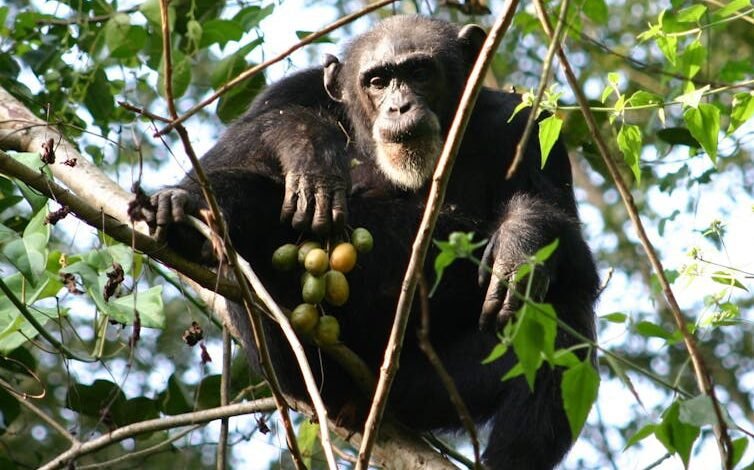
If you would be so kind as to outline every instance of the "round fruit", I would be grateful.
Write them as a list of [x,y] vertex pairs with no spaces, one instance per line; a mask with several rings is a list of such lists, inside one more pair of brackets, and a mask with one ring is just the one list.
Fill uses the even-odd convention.
[[321,248],[321,246],[318,242],[312,241],[306,241],[299,247],[298,256],[298,263],[304,266],[305,259],[309,252],[313,249],[317,248]]
[[304,263],[305,269],[312,274],[316,276],[324,274],[329,269],[329,259],[327,254],[322,248],[314,248],[306,255]]
[[351,235],[351,241],[354,246],[359,253],[367,253],[371,251],[374,245],[374,241],[371,233],[365,228],[361,227],[354,229]]
[[317,277],[310,274],[304,279],[304,282],[302,288],[302,297],[305,302],[311,304],[318,304],[324,299],[326,284],[324,277]]
[[326,346],[335,345],[338,341],[340,331],[340,327],[337,319],[333,316],[327,315],[323,315],[317,324],[314,333],[314,337],[316,342],[321,345]]
[[289,271],[296,267],[298,254],[298,248],[293,244],[288,243],[281,246],[275,250],[272,256],[272,264],[275,269],[279,271]]
[[295,330],[301,334],[311,334],[319,321],[319,315],[316,306],[306,303],[304,303],[297,306],[291,313],[290,321]]
[[325,281],[325,300],[330,304],[334,306],[341,306],[348,300],[349,294],[349,284],[344,274],[339,271],[331,270],[326,273],[324,277]]
[[330,267],[334,270],[346,273],[350,272],[355,266],[357,258],[357,252],[355,247],[350,243],[341,243],[334,248],[330,256]]

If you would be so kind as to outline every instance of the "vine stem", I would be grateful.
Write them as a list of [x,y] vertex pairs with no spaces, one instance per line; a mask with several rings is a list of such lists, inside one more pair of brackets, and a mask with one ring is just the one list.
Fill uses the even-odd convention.
[[[287,444],[294,464],[298,470],[306,469],[298,444],[294,427],[288,411],[289,407],[285,400],[277,378],[266,342],[260,316],[253,308],[254,301],[249,285],[244,282],[239,282],[244,306],[251,324],[252,334],[256,348],[259,353],[259,361],[267,379],[285,430]],[[243,279],[243,274],[239,267],[237,254],[230,240],[229,231],[210,183],[192,146],[187,132],[183,124],[178,124],[175,128],[183,144],[186,153],[190,161],[204,198],[210,210],[221,240],[223,252],[237,279]],[[169,0],[160,0],[161,21],[162,25],[165,98],[167,102],[170,115],[173,119],[177,119],[177,111],[175,107],[172,86],[171,47],[168,5]],[[336,468],[334,455],[329,442],[329,432],[327,428],[326,414],[318,417],[323,421],[323,434],[327,434],[327,439],[323,439],[322,444],[330,468]]]
[[[656,251],[647,234],[632,195],[621,175],[600,132],[593,114],[590,109],[588,100],[581,89],[575,74],[562,47],[558,44],[557,53],[567,79],[582,112],[590,132],[596,143],[601,157],[617,188],[645,252],[657,276],[667,303],[670,309],[677,327],[681,332],[685,346],[690,356],[699,390],[711,399],[717,422],[715,433],[722,461],[726,469],[732,469],[733,447],[720,403],[716,396],[709,372],[694,337],[689,330],[682,311],[673,292]],[[542,0],[534,0],[535,7],[542,26],[548,36],[553,40],[554,34]]]
[[405,274],[390,336],[372,404],[365,426],[356,466],[356,470],[366,470],[369,465],[369,459],[387,403],[387,398],[397,371],[408,320],[416,289],[418,277],[423,266],[444,197],[453,164],[465,130],[482,86],[484,76],[490,65],[501,40],[511,23],[519,0],[507,0],[502,13],[497,19],[490,31],[468,78],[458,107],[435,171],[427,203],[417,235],[412,247],[411,257]]

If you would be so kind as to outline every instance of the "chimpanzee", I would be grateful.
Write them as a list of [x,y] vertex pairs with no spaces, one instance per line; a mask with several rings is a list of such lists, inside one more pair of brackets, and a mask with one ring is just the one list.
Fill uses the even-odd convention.
[[[270,86],[201,160],[229,224],[232,239],[237,249],[254,267],[281,304],[291,309],[301,301],[298,282],[273,271],[269,257],[280,244],[299,240],[302,232],[322,237],[343,235],[345,225],[366,227],[374,234],[375,247],[349,275],[351,298],[344,306],[325,308],[340,320],[342,340],[378,374],[411,248],[420,221],[434,168],[469,71],[485,36],[478,26],[459,27],[444,21],[413,16],[393,16],[350,42],[342,62],[328,55],[324,66],[296,73]],[[594,338],[593,311],[598,281],[592,256],[582,237],[573,192],[569,160],[561,142],[554,147],[543,170],[537,140],[526,146],[524,162],[511,180],[504,178],[524,128],[526,112],[509,119],[521,96],[483,88],[471,118],[449,183],[435,238],[446,239],[452,231],[475,232],[477,239],[489,238],[482,260],[497,276],[471,263],[458,261],[447,269],[435,294],[430,298],[431,340],[476,421],[493,420],[484,464],[496,469],[545,469],[554,467],[571,447],[572,439],[560,396],[560,371],[543,365],[532,393],[522,377],[501,381],[516,361],[511,352],[489,365],[481,362],[499,341],[496,332],[513,317],[522,302],[506,287],[516,269],[540,248],[558,238],[559,247],[545,265],[532,273],[533,297],[553,305],[560,319],[587,338]],[[413,333],[408,333],[388,410],[405,424],[419,430],[460,427],[457,412]],[[198,184],[190,174],[177,187],[165,189],[151,197],[155,210],[146,214],[153,227],[167,228],[168,241],[188,254],[201,253],[200,239],[178,222],[204,205]],[[309,344],[308,353],[331,416],[358,430],[370,403],[338,365]],[[284,390],[302,399],[308,399],[288,344],[270,320],[265,326],[275,367]],[[581,341],[560,330],[556,346],[566,348]],[[415,329],[419,308],[416,304],[411,318]],[[424,277],[434,279],[430,261]]]

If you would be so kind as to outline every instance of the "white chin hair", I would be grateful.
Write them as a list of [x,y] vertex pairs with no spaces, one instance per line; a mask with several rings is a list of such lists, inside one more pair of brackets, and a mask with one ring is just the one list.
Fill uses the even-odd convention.
[[377,153],[376,157],[378,166],[388,179],[403,189],[416,190],[423,186],[432,175],[441,150],[438,139],[423,139],[417,142],[403,143],[395,143],[377,142]]

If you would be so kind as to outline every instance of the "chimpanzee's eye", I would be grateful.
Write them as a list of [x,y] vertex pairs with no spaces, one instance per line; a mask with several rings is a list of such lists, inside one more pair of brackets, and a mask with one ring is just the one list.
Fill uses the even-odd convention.
[[376,75],[372,77],[371,77],[369,81],[369,86],[373,88],[380,89],[381,89],[385,88],[388,84],[388,79],[385,77],[381,75]]

